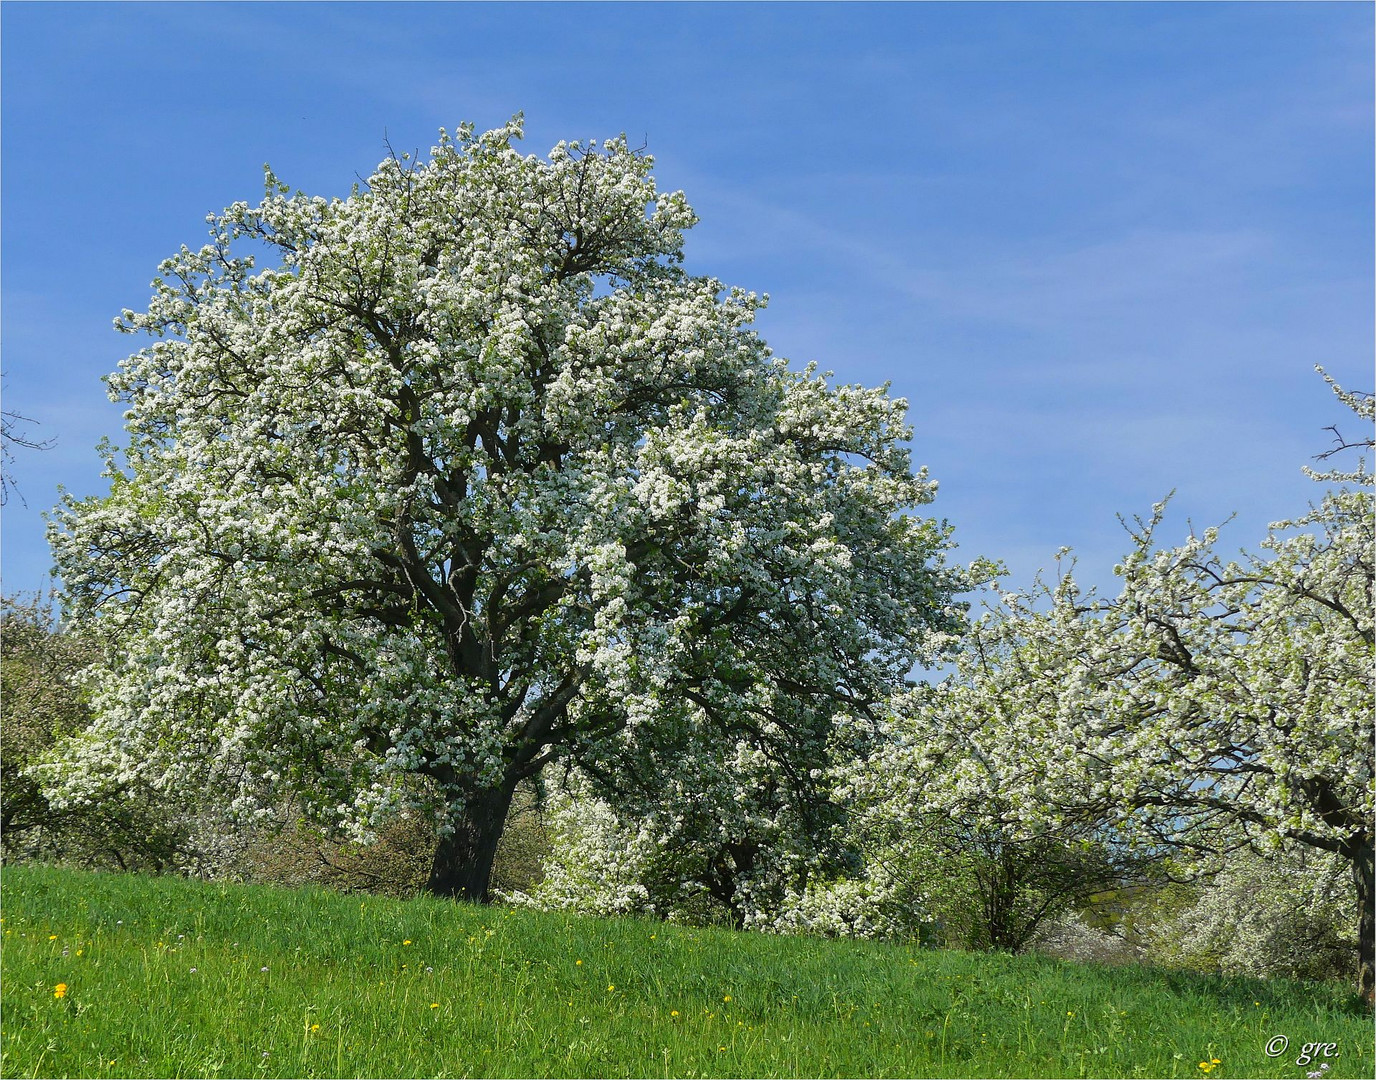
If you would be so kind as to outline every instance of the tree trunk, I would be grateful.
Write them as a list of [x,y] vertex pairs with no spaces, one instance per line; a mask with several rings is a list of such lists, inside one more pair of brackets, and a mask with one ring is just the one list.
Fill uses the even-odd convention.
[[712,862],[702,883],[707,887],[709,894],[722,903],[729,911],[733,927],[741,930],[745,924],[745,912],[740,902],[739,879],[753,869],[760,846],[752,841],[738,842],[724,845],[724,853],[719,853]]
[[985,917],[984,933],[987,939],[987,948],[993,951],[1014,951],[1013,944],[1017,936],[1014,925],[1018,876],[1014,861],[1015,857],[1009,845],[986,845],[987,878],[976,872],[976,878],[986,890],[983,902]]
[[427,888],[432,894],[480,903],[489,901],[492,869],[497,847],[505,826],[515,790],[515,781],[510,781],[497,788],[478,792],[466,801],[464,814],[451,833],[441,838],[437,847]]
[[1349,856],[1352,862],[1358,908],[1359,930],[1359,991],[1368,1004],[1372,1004],[1376,987],[1372,963],[1376,960],[1376,911],[1372,908],[1376,899],[1376,888],[1373,880],[1376,876],[1376,849],[1368,836],[1365,842],[1355,845]]

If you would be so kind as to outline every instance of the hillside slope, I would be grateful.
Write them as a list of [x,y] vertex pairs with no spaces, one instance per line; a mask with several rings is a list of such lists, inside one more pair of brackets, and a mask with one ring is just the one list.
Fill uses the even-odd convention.
[[[772,937],[633,920],[605,920],[462,905],[423,897],[410,901],[30,867],[3,870],[3,1074],[7,1076],[988,1076],[1305,1076],[1296,1059],[1305,1042],[1336,1043],[1325,1077],[1372,1075],[1371,1020],[1341,987],[1079,966],[1041,958],[937,952],[881,944]],[[1294,1045],[1273,1059],[1262,1048],[1280,1035]]]

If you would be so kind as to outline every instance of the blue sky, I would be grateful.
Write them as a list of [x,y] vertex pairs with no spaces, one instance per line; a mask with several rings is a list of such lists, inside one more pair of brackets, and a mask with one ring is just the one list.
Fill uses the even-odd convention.
[[1083,578],[1106,585],[1126,540],[1116,519],[1177,490],[1164,538],[1238,514],[1225,536],[1231,547],[1256,545],[1268,521],[1299,513],[1318,490],[1299,473],[1344,417],[1311,367],[1318,362],[1351,388],[1372,389],[1373,8],[1368,4],[862,5],[35,4],[9,1],[1,8],[4,407],[36,418],[53,449],[19,454],[14,473],[28,507],[13,498],[3,512],[3,589],[43,587],[49,562],[41,518],[62,485],[79,495],[103,490],[95,444],[121,427],[99,381],[134,344],[109,328],[121,307],[142,307],[159,260],[203,239],[205,213],[261,194],[263,162],[310,194],[342,195],[393,147],[427,150],[441,125],[496,126],[523,109],[531,153],[564,139],[626,134],[654,154],[661,188],[683,188],[702,219],[687,241],[689,268],[773,297],[758,326],[777,353],[833,370],[842,382],[888,383],[911,403],[915,456],[942,484],[933,512],[953,522],[963,555],[1002,557],[1022,584],[1065,543],[1078,551]]

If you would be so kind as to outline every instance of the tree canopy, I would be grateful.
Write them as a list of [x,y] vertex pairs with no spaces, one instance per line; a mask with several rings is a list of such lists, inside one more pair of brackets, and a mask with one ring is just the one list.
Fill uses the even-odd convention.
[[126,405],[128,447],[107,446],[109,496],[63,501],[49,534],[74,625],[108,644],[89,676],[95,722],[43,771],[55,800],[90,800],[131,774],[165,791],[223,791],[235,814],[263,815],[287,788],[322,822],[364,832],[403,807],[428,813],[442,836],[430,884],[436,892],[482,898],[515,784],[563,757],[609,784],[647,784],[669,748],[708,744],[758,756],[799,804],[826,798],[817,780],[841,720],[863,718],[905,679],[924,643],[958,624],[960,574],[944,565],[949,529],[911,512],[932,499],[936,485],[910,466],[904,401],[787,366],[750,328],[763,299],[682,270],[683,234],[696,220],[682,194],[657,192],[650,159],[620,140],[558,144],[545,159],[518,154],[519,119],[494,132],[443,134],[426,162],[391,156],[346,199],[293,194],[269,172],[266,198],[209,216],[211,242],[164,261],[146,312],[125,311],[116,326],[152,338],[108,379],[111,396]]
[[[1117,597],[1103,598],[1081,591],[1068,567],[1051,586],[1008,594],[971,629],[953,678],[903,696],[896,705],[896,737],[874,774],[901,814],[921,810],[994,817],[1031,835],[1062,832],[1093,820],[1140,844],[1205,857],[1243,848],[1268,856],[1295,847],[1330,853],[1349,865],[1359,912],[1364,991],[1372,991],[1374,751],[1370,701],[1373,654],[1373,554],[1376,544],[1371,473],[1363,466],[1354,471],[1310,472],[1330,487],[1306,515],[1274,524],[1259,553],[1228,560],[1217,553],[1218,529],[1208,529],[1173,547],[1158,543],[1165,505],[1130,527],[1132,550],[1116,569],[1123,583]],[[1369,425],[1376,413],[1372,398],[1332,386],[1338,397]]]

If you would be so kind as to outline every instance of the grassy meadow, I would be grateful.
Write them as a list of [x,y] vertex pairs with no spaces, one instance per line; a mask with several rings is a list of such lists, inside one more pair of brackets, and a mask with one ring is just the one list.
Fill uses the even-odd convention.
[[[1370,1077],[1373,1072],[1371,1017],[1342,987],[1076,965],[1033,956],[978,955],[872,943],[777,937],[627,919],[607,920],[458,904],[425,897],[407,900],[21,866],[3,870],[3,986],[0,1072],[6,1077],[818,1076],[1303,1077],[1321,1063],[1295,1064],[1305,1042],[1337,1043],[1324,1077]],[[1274,1059],[1263,1048],[1279,1035],[1292,1045]]]

